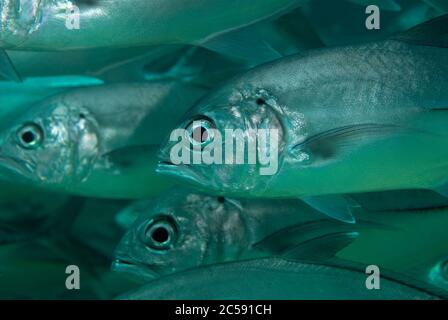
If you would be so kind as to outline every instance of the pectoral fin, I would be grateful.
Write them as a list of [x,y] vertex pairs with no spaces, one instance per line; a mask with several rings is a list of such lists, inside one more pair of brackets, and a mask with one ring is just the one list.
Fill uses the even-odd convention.
[[311,221],[289,227],[278,231],[255,244],[254,248],[268,253],[274,256],[281,256],[288,259],[315,261],[322,261],[332,259],[337,253],[355,240],[359,234],[355,229],[361,228],[371,228],[376,226],[368,224],[355,226],[328,219],[320,219],[322,220]]
[[20,76],[19,75],[12,62],[5,50],[0,50],[0,75],[7,80],[11,80],[13,81],[20,82],[22,81]]
[[337,233],[329,234],[307,241],[284,253],[282,257],[293,260],[324,261],[333,259],[336,255],[339,252],[349,245],[358,238],[359,234],[358,232],[343,232],[341,233]]
[[[346,232],[350,232],[354,231],[354,225],[345,223],[332,219],[323,218],[318,220],[308,221],[286,227],[277,231],[258,242],[253,246],[257,249],[266,252],[268,252],[273,255],[283,255],[295,248],[314,239],[319,238],[327,234]],[[371,227],[370,224],[365,226],[361,223],[361,225],[357,224],[355,228],[364,227]]]
[[313,208],[328,216],[341,221],[349,223],[355,223],[356,221],[352,213],[351,208],[353,206],[350,201],[349,201],[342,196],[336,195],[324,195],[322,196],[317,196],[301,198],[303,201]]
[[291,148],[291,154],[298,154],[300,150],[310,155],[313,159],[326,160],[335,157],[338,153],[356,148],[358,146],[373,141],[377,139],[386,137],[392,134],[402,132],[408,132],[412,130],[407,128],[401,127],[397,125],[377,124],[355,124],[357,125],[352,125],[335,128],[311,136],[304,141],[296,145]]

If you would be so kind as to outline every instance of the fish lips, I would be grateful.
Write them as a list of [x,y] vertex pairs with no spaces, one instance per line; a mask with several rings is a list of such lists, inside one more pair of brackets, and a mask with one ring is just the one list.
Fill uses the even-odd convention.
[[188,182],[194,185],[200,185],[202,180],[200,175],[196,173],[193,169],[186,165],[176,165],[169,161],[159,161],[155,169],[156,173],[169,176],[183,180]]
[[130,274],[136,278],[140,280],[148,281],[156,279],[161,276],[159,273],[152,269],[148,266],[139,264],[132,262],[125,258],[116,258],[112,263],[111,267],[112,271],[122,272]]
[[155,168],[156,173],[169,176],[190,182],[190,183],[197,184],[201,181],[199,175],[187,165],[183,164],[175,164],[171,161],[170,156],[170,152],[173,145],[168,141],[163,144],[164,146],[159,151],[157,156],[159,161]]
[[0,150],[0,177],[12,179],[26,180],[29,175],[28,174],[27,165],[20,160],[15,158],[2,155]]

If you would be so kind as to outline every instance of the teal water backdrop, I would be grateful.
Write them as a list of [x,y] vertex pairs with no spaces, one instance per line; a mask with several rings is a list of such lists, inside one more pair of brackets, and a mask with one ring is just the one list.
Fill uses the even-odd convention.
[[[76,1],[28,1],[0,0],[0,299],[438,299],[448,298],[448,153],[448,4],[443,0],[265,0],[250,1],[194,0]],[[276,171],[271,175],[260,174],[261,164],[173,164],[173,147],[178,141],[169,138],[174,129],[184,129],[192,153],[210,146],[229,146],[212,133],[229,129],[276,129],[279,139]]]

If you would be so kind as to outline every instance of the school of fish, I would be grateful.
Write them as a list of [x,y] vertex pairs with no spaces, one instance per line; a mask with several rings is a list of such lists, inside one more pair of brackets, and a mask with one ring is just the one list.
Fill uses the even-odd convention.
[[[181,0],[0,0],[0,299],[183,299],[430,300],[448,299],[448,43],[448,6],[444,0]],[[67,266],[80,270],[82,287],[68,291],[69,282]]]

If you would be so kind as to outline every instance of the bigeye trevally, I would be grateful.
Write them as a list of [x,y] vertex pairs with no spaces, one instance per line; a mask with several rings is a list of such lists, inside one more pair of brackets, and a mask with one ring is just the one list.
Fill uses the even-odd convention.
[[[193,147],[186,148],[187,158],[202,157],[207,149],[210,155],[215,150],[221,150],[222,163],[201,161],[194,163],[176,159],[177,165],[171,160],[180,141],[171,138],[161,150],[158,172],[176,177],[197,187],[221,195],[245,197],[300,198],[318,210],[343,221],[355,222],[350,209],[357,204],[340,195],[379,191],[414,189],[431,189],[448,196],[446,185],[448,118],[448,15],[444,15],[385,41],[359,45],[312,50],[256,67],[210,93],[191,109],[177,128],[186,130],[186,144]],[[228,129],[238,129],[244,142],[256,141],[258,145],[252,151],[260,158],[261,153],[269,156],[266,163],[247,164],[247,149],[243,149],[242,164],[236,164],[235,140],[229,152],[225,147],[227,140],[214,139],[217,132],[223,135]],[[262,129],[268,133],[263,142],[254,140],[249,132]],[[274,174],[261,174],[261,168],[274,168]]]
[[[266,43],[263,30],[257,30],[257,26],[277,19],[309,0],[260,0],[255,3],[236,0],[227,1],[221,0],[186,0],[179,1],[141,0],[126,1],[116,0],[0,0],[0,48],[12,50],[55,51],[102,48],[123,48],[168,45],[198,45],[230,56],[257,63],[273,60],[279,55]],[[0,75],[10,80],[21,81],[22,76],[5,50],[0,50]]]
[[257,257],[279,256],[310,261],[323,261],[333,259],[337,253],[357,238],[360,232],[366,229],[387,228],[366,219],[355,225],[345,223],[323,216],[305,204],[294,200],[255,199],[250,200],[219,197],[199,193],[178,187],[154,199],[135,202],[118,213],[116,218],[125,226],[129,226],[130,222],[135,219],[115,250],[115,260],[112,266],[113,270],[130,273],[146,281],[183,270],[228,261],[245,260]]
[[366,275],[364,271],[340,267],[306,263],[276,258],[263,258],[244,261],[225,263],[202,267],[177,273],[151,282],[134,291],[119,297],[121,299],[151,300],[156,299],[181,299],[185,300],[194,299],[252,299],[256,300],[283,299],[305,299],[310,300],[333,299],[358,299],[365,300],[376,299],[385,300],[444,299],[444,294],[423,285],[416,285],[391,278],[381,273],[381,290],[367,290],[366,285]]
[[[66,59],[64,55],[54,53],[50,51],[68,51],[67,60],[73,55],[75,60],[87,50],[91,55],[106,53],[107,57],[87,59],[96,60],[96,64],[89,61],[84,63],[92,66],[94,70],[103,69],[99,66],[123,54],[127,55],[140,51],[142,47],[158,49],[167,46],[198,46],[256,65],[279,57],[292,48],[294,53],[298,37],[295,29],[288,35],[285,29],[298,27],[310,33],[298,42],[316,42],[312,38],[313,32],[306,19],[296,8],[309,0],[261,0],[256,3],[244,2],[237,0],[225,1],[221,0],[165,2],[157,0],[118,1],[100,0],[95,1],[47,0],[1,0],[0,5],[0,47],[8,51],[0,51],[0,75],[8,79],[17,81],[24,77],[13,56],[24,57],[23,53],[16,54],[14,50],[33,51],[44,51],[44,55],[52,55],[59,59]],[[285,28],[281,21],[288,18],[288,14],[293,14],[295,20]],[[79,22],[79,28],[74,29],[67,26],[74,19]],[[72,61],[69,70],[76,66],[77,61]],[[301,48],[303,43],[298,43]]]
[[[299,0],[259,0],[255,2],[235,0],[184,0],[178,1],[140,0],[127,1],[115,0],[97,0],[93,1],[79,0],[1,0],[0,5],[1,18],[0,47],[7,49],[23,48],[37,50],[57,50],[102,47],[129,47],[143,45],[178,44],[197,44],[220,33],[236,29],[290,10],[304,2]],[[73,22],[79,18],[79,28]]]
[[160,80],[143,83],[116,84],[76,89],[50,97],[26,109],[15,113],[15,117],[9,118],[0,125],[0,176],[5,179],[60,191],[90,196],[128,198],[138,198],[156,194],[170,185],[169,179],[156,175],[154,168],[157,162],[156,153],[162,138],[174,125],[184,111],[204,93],[204,88],[173,80]]

